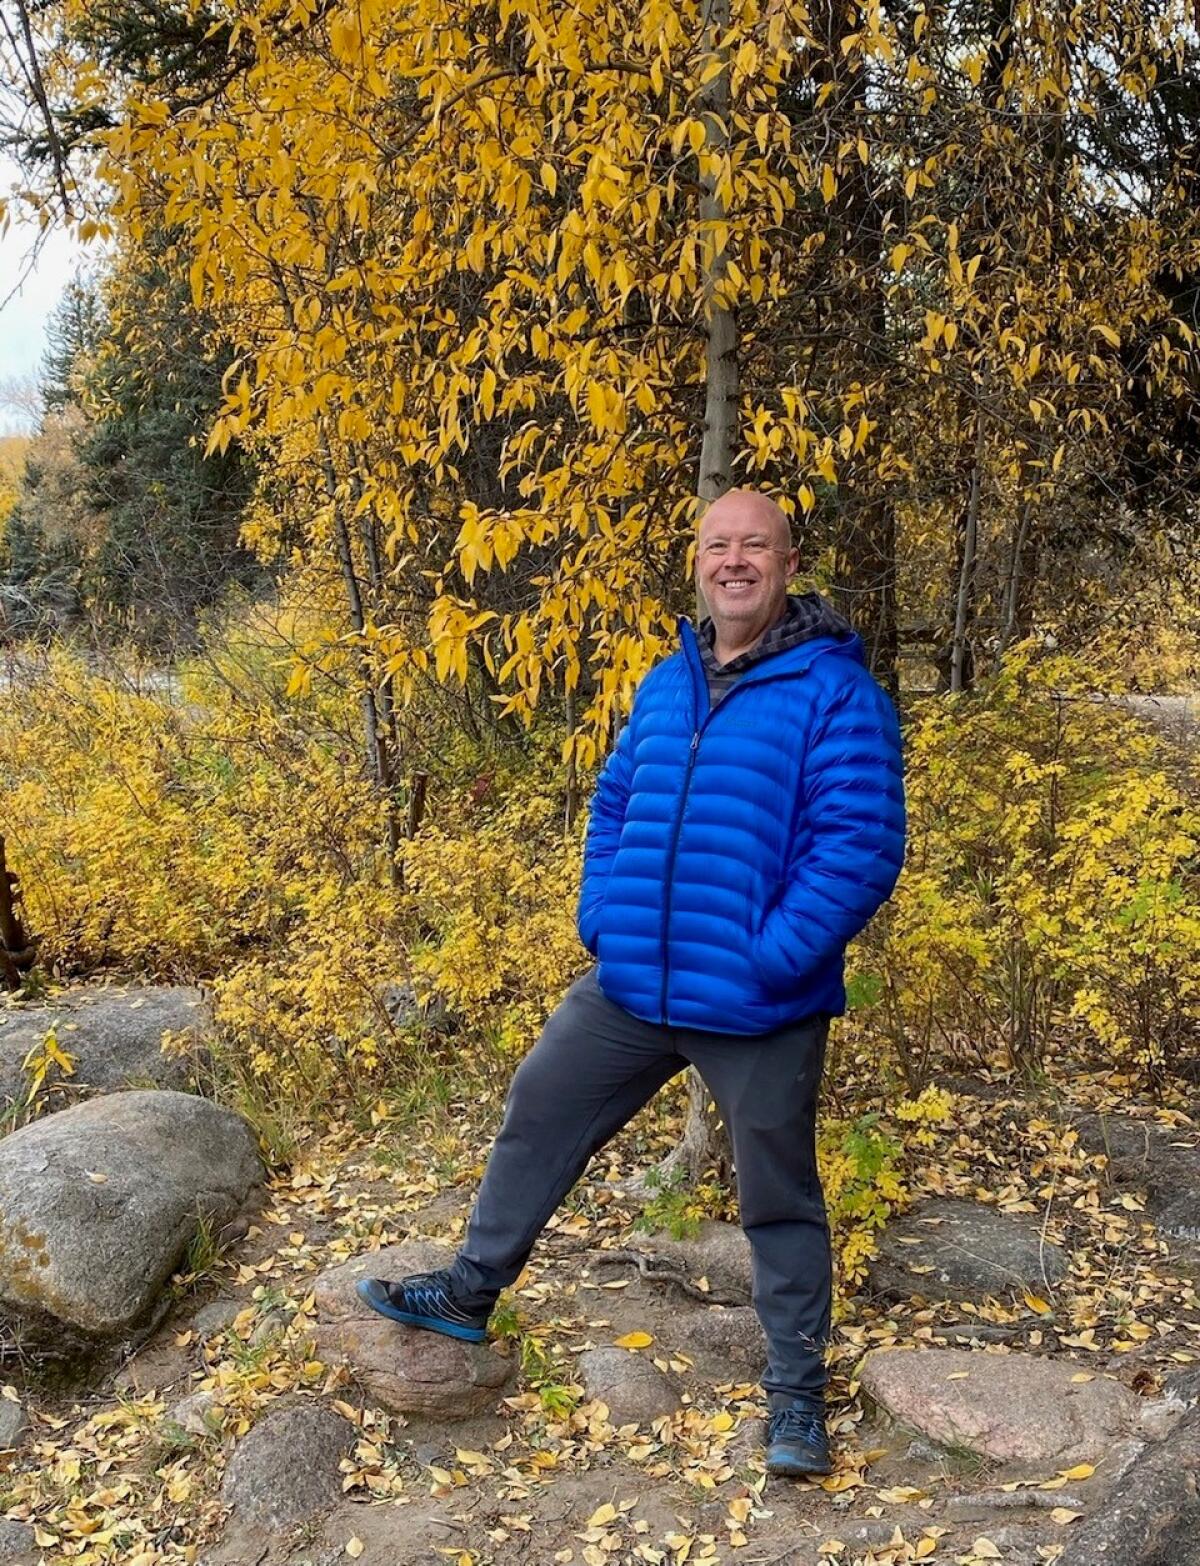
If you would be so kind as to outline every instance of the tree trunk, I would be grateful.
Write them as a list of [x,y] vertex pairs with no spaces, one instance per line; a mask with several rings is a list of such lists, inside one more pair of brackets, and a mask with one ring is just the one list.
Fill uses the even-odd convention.
[[24,974],[34,966],[38,940],[27,933],[18,909],[20,899],[19,880],[16,874],[7,868],[4,837],[0,834],[0,985],[14,991],[22,985]]
[[[896,593],[897,580],[895,510],[890,493],[873,493],[873,480],[863,479],[857,494],[851,485],[841,512],[835,546],[835,602],[862,637],[870,670],[893,696],[898,695]],[[877,384],[886,383],[889,375],[888,322],[881,273],[885,264],[881,209],[891,206],[895,195],[879,194],[880,171],[877,164],[854,157],[842,168],[831,210],[836,223],[844,284],[835,300],[840,325],[861,335],[860,365],[873,371]],[[819,81],[832,84],[825,111],[824,145],[834,148],[858,135],[857,123],[870,87],[860,57],[843,51],[843,40],[858,24],[858,12],[843,0],[825,0],[819,32],[822,48],[816,74]],[[877,439],[883,439],[888,425],[888,397],[875,395],[872,406],[877,416]]]
[[[728,257],[723,242],[708,236],[704,280],[706,336],[705,418],[697,484],[698,516],[732,487],[733,459],[736,447],[739,385],[737,320],[735,310],[721,298],[721,285],[727,275]],[[729,1134],[699,1074],[691,1067],[687,1075],[688,1113],[681,1141],[659,1168],[663,1186],[695,1185],[710,1173],[727,1185],[732,1180],[733,1160]],[[710,157],[729,155],[730,81],[728,53],[718,45],[730,22],[730,0],[709,0],[705,13],[706,55],[720,60],[723,68],[701,89],[700,104],[705,130],[705,153]],[[709,167],[701,179],[700,217],[704,224],[722,223],[728,214],[719,191],[720,169]],[[698,584],[696,594],[698,622],[708,611]]]
[[[368,657],[361,653],[359,667],[361,708],[368,769],[383,799],[389,854],[389,874],[393,885],[401,886],[403,878],[399,856],[401,834],[393,788],[393,772],[389,730],[391,723],[391,695],[385,686],[377,693]],[[357,636],[362,637],[366,623],[361,584],[355,567],[351,539],[344,512],[339,502],[337,478],[327,441],[324,450],[324,470],[326,490],[331,504],[339,560],[346,589],[351,625]],[[381,590],[381,569],[375,540],[368,534],[367,542],[368,568],[376,594]],[[373,529],[373,520],[367,517],[367,528]]]
[[978,547],[978,525],[982,468],[984,452],[984,416],[981,402],[976,411],[976,441],[964,521],[953,638],[951,647],[949,688],[952,693],[962,692],[972,684],[973,662],[968,645],[968,636],[974,608]]

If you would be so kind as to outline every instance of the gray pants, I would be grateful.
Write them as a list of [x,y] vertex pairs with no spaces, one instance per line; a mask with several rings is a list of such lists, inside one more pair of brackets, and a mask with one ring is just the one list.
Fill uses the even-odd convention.
[[822,1351],[830,1333],[831,1265],[828,1225],[815,1154],[816,1109],[828,1024],[826,1017],[813,1018],[757,1036],[735,1036],[642,1022],[603,996],[593,970],[573,985],[513,1077],[501,1130],[492,1148],[462,1248],[451,1270],[455,1292],[476,1307],[490,1307],[500,1290],[517,1279],[538,1235],[591,1159],[669,1079],[691,1064],[699,1070],[731,1132],[741,1217],[753,1254],[753,1302],[767,1337],[769,1363],[762,1383],[774,1403],[784,1399],[821,1400],[826,1378]]

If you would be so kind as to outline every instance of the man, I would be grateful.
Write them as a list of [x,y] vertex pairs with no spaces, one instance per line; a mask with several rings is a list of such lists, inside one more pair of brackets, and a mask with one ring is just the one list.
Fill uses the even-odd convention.
[[699,530],[696,570],[711,616],[697,633],[680,621],[681,649],[645,676],[617,746],[598,779],[588,828],[578,924],[582,941],[599,965],[572,987],[517,1071],[461,1251],[450,1269],[391,1282],[363,1279],[359,1293],[376,1311],[404,1323],[479,1342],[498,1293],[517,1278],[539,1233],[595,1153],[675,1074],[695,1064],[715,1099],[732,1138],[741,1218],[753,1250],[754,1300],[768,1342],[769,1472],[796,1475],[831,1471],[823,1408],[831,1294],[829,1234],[816,1160],[816,1108],[829,1017],[844,1011],[843,950],[892,891],[903,857],[904,814],[899,736],[892,704],[864,667],[861,643],[845,620],[815,593],[787,596],[798,561],[783,512],[760,493],[732,490],[709,508]]

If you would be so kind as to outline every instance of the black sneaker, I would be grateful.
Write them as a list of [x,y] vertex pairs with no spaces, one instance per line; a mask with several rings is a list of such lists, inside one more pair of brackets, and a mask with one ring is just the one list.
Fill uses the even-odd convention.
[[800,1401],[776,1409],[770,1414],[766,1455],[767,1473],[784,1476],[823,1475],[832,1473],[832,1462],[823,1412]]
[[399,1323],[436,1332],[454,1338],[471,1342],[484,1342],[489,1311],[468,1311],[456,1302],[450,1288],[449,1271],[439,1270],[428,1273],[410,1275],[396,1281],[368,1278],[360,1279],[356,1285],[356,1293],[367,1305],[380,1314]]

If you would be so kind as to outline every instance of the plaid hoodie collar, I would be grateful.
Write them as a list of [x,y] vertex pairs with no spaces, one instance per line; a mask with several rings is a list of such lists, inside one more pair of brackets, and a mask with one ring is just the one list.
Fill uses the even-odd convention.
[[824,597],[814,592],[788,595],[786,611],[763,635],[754,646],[727,663],[718,663],[714,648],[714,629],[711,617],[701,620],[697,633],[697,640],[706,675],[711,679],[741,674],[766,658],[819,636],[845,637],[853,634],[853,627]]

